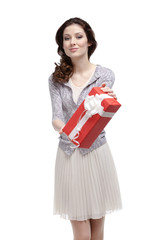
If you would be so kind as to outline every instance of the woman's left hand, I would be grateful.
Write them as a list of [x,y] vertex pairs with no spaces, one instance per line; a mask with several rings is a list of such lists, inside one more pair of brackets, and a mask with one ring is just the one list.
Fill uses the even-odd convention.
[[111,96],[117,100],[116,94],[113,92],[113,90],[106,86],[106,83],[103,83],[101,86],[101,90],[104,90],[102,91],[107,92],[107,94]]

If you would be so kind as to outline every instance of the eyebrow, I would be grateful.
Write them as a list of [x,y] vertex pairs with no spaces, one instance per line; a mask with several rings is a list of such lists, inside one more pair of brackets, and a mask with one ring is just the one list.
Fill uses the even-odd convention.
[[[76,32],[78,33],[74,33],[77,34],[84,34],[81,32]],[[64,34],[65,35],[69,35],[70,37],[70,34],[66,34],[68,33]]]

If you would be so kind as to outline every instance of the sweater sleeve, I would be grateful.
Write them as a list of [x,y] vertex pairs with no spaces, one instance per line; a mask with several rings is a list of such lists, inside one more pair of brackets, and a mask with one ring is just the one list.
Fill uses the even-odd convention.
[[48,80],[49,84],[49,90],[51,99],[52,111],[52,124],[54,120],[62,120],[60,121],[64,122],[63,110],[62,105],[62,101],[60,93],[60,88],[59,90],[58,84],[54,84],[52,80],[52,75],[51,75]]
[[115,81],[115,76],[114,72],[110,69],[106,68],[104,68],[103,77],[103,83],[106,83],[107,87],[112,88],[113,85]]

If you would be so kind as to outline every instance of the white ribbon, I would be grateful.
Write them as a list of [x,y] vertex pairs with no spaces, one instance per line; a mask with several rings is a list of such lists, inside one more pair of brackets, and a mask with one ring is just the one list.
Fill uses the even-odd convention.
[[[87,96],[84,102],[84,106],[85,110],[82,113],[78,121],[76,126],[69,135],[69,138],[73,141],[79,145],[77,145],[70,148],[75,148],[79,147],[80,144],[79,143],[76,139],[79,137],[79,133],[84,124],[87,122],[90,117],[98,113],[99,115],[103,117],[107,117],[112,118],[114,114],[113,112],[106,112],[103,110],[104,108],[101,104],[104,99],[109,98],[113,98],[107,94],[100,94],[102,95],[96,94],[95,96],[93,95],[90,96],[90,95]],[[85,111],[86,112],[84,116],[81,119],[81,117]]]

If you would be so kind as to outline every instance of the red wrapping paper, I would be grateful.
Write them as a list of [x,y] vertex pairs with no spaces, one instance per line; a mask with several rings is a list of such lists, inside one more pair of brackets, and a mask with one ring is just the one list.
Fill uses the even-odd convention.
[[[103,92],[100,87],[95,87],[90,91],[89,96],[96,95],[102,95],[106,94],[106,98],[103,98],[101,102],[101,106],[103,107],[104,115],[106,114],[105,118],[102,113],[102,116],[97,113],[92,116],[88,118],[85,117],[87,116],[87,112],[85,109],[85,100],[84,100],[76,111],[69,120],[62,130],[71,140],[75,145],[75,147],[84,148],[89,148],[93,143],[101,132],[105,127],[111,119],[113,117],[112,114],[114,114],[120,108],[121,104],[114,98],[107,98],[108,96],[109,97],[107,93]],[[79,128],[78,126],[80,122],[81,121],[86,118],[88,120]],[[107,115],[108,112],[109,116]]]

